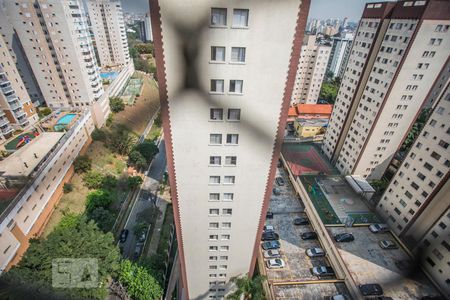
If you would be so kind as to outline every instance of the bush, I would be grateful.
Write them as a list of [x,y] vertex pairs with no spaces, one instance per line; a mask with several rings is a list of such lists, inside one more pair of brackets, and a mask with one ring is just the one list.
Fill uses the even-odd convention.
[[110,107],[112,112],[116,113],[124,110],[125,109],[125,105],[123,101],[123,100],[118,97],[111,97],[110,100]]
[[159,127],[161,127],[162,123],[162,120],[161,113],[157,113],[159,114],[155,117],[154,124],[155,125]]
[[95,141],[102,141],[102,142],[106,141],[107,137],[107,133],[103,130],[101,129],[95,128],[91,135],[92,139]]
[[147,165],[147,161],[141,153],[135,150],[136,151],[132,151],[129,155],[129,159],[132,164],[139,168],[145,168]]
[[156,281],[154,277],[150,275],[148,271],[144,268],[128,260],[123,260],[120,264],[118,275],[118,279],[122,285],[126,287],[127,294],[133,299],[138,300],[152,300],[161,298],[163,294],[163,290],[160,284]]
[[43,107],[38,110],[38,115],[40,118],[44,118],[46,116],[50,115],[52,111],[51,110],[51,109],[47,107]]
[[76,173],[83,173],[88,171],[91,170],[92,166],[92,160],[86,155],[79,155],[74,161],[73,166],[74,164],[74,169]]
[[106,233],[107,232],[111,230],[114,225],[116,218],[116,216],[108,210],[102,207],[98,207],[89,212],[87,216],[89,220],[93,220],[97,225],[99,229]]
[[86,210],[88,214],[88,215],[93,213],[93,211],[97,208],[102,208],[106,209],[112,202],[113,198],[112,200],[111,194],[107,191],[103,190],[97,190],[92,192],[87,195],[86,204]]
[[63,188],[63,192],[66,194],[71,192],[72,190],[73,192],[73,185],[69,183],[64,183]]
[[146,159],[147,163],[149,163],[159,151],[158,147],[152,142],[146,141],[144,141],[144,142],[136,146],[135,149],[137,151]]
[[105,175],[102,181],[102,187],[106,189],[112,189],[116,187],[117,185],[117,178],[111,175]]
[[142,184],[143,180],[140,176],[130,176],[132,177],[128,177],[128,185],[130,189],[136,188]]
[[114,117],[112,113],[108,116],[108,117],[106,121],[106,126],[109,127],[112,125]]
[[104,178],[103,174],[100,173],[96,171],[90,171],[84,175],[83,180],[84,183],[86,187],[87,187],[90,189],[97,189],[102,187]]

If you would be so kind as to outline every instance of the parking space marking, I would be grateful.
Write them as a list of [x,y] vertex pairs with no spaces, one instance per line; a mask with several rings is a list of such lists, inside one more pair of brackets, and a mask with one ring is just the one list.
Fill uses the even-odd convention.
[[270,283],[274,286],[278,286],[295,285],[301,285],[314,284],[333,283],[343,283],[346,281],[342,279],[328,279],[326,280],[312,280],[292,281],[273,281]]

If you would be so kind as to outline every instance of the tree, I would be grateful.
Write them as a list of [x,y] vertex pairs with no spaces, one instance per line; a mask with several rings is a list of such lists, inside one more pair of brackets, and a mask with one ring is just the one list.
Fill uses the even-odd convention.
[[140,237],[142,234],[146,233],[149,224],[148,224],[145,222],[139,222],[141,223],[137,223],[133,228],[133,231],[136,238]]
[[101,129],[95,128],[91,135],[91,136],[94,141],[106,141],[107,137],[107,132],[105,130]]
[[43,118],[51,114],[51,109],[47,107],[43,107],[43,108],[38,109],[38,116],[41,118]]
[[120,264],[118,275],[118,280],[126,287],[127,293],[130,297],[136,300],[155,300],[161,298],[163,294],[163,291],[159,283],[149,273],[145,268],[134,263],[128,260],[123,260]]
[[132,151],[133,147],[137,140],[136,136],[131,133],[126,127],[117,125],[119,126],[114,126],[113,130],[109,136],[109,142],[108,144],[111,150],[122,155],[127,155]]
[[112,199],[111,195],[108,191],[102,190],[97,190],[92,192],[91,192],[87,195],[86,204],[86,210],[88,214],[93,212],[95,209],[100,207],[102,208],[106,208],[111,204],[113,199]]
[[90,189],[98,189],[102,187],[103,185],[104,178],[103,174],[97,171],[91,170],[93,171],[90,171],[83,176],[83,181],[86,187],[87,187]]
[[125,105],[123,101],[123,100],[118,97],[111,97],[110,100],[110,107],[112,112],[116,113],[124,110],[125,109]]
[[65,194],[70,193],[73,189],[73,185],[70,183],[64,183],[63,187],[63,191]]
[[118,181],[116,177],[108,174],[109,175],[104,176],[102,182],[102,187],[105,189],[112,189],[116,187]]
[[147,140],[142,143],[137,145],[135,148],[138,152],[142,154],[142,156],[146,159],[147,163],[149,163],[159,151],[158,146],[153,143],[153,142]]
[[[111,233],[105,234],[98,229],[94,222],[87,222],[85,218],[78,217],[75,222],[71,222],[69,226],[59,226],[44,239],[34,239],[30,240],[30,246],[20,262],[9,271],[2,276],[2,279],[8,282],[13,282],[17,289],[28,289],[28,297],[34,299],[42,299],[47,296],[50,299],[57,295],[64,295],[58,299],[105,299],[108,293],[107,288],[109,278],[116,273],[119,267],[119,252],[114,243],[114,239]],[[56,288],[52,286],[52,261],[61,258],[91,258],[95,259],[98,267],[98,284],[96,288]],[[23,298],[5,297],[0,298],[22,299]]]
[[339,85],[336,85],[336,83],[328,82],[323,82],[322,85],[320,92],[319,99],[323,99],[327,100],[328,103],[332,104],[335,102],[339,88]]
[[238,300],[242,299],[247,300],[247,299],[258,300],[262,300],[266,299],[263,291],[262,284],[266,277],[259,275],[252,278],[245,276],[235,277],[231,278],[231,282],[236,283],[237,290],[228,296],[227,295],[227,299],[232,300]]
[[154,50],[153,44],[149,43],[140,43],[135,45],[135,49],[140,53],[138,54],[153,54],[153,50]]
[[140,176],[132,176],[128,177],[128,184],[130,189],[136,188],[142,184],[143,180]]
[[154,121],[154,125],[159,126],[157,127],[161,127],[162,123],[162,119],[160,111],[155,118]]
[[115,222],[116,218],[116,216],[108,210],[102,207],[97,207],[87,214],[87,218],[94,221],[97,225],[99,229],[106,233],[107,232],[109,232],[112,228]]
[[376,193],[376,195],[382,195],[385,190],[389,184],[389,181],[381,179],[379,180],[372,180],[370,181],[370,185],[375,189]]
[[79,155],[74,161],[73,166],[74,164],[74,169],[76,173],[82,173],[91,170],[92,166],[92,160],[86,155]]
[[162,254],[156,254],[149,257],[144,257],[140,258],[138,263],[146,269],[161,285],[164,283],[164,276],[166,269],[166,264],[167,256]]
[[147,161],[144,157],[140,152],[135,150],[130,153],[129,158],[130,162],[139,168],[145,168],[147,165]]

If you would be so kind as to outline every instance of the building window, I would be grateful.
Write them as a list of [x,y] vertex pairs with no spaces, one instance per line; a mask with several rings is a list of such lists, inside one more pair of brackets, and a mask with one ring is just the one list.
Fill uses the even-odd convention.
[[210,156],[210,165],[220,166],[221,164],[221,157],[219,156]]
[[209,251],[218,251],[218,246],[209,246]]
[[433,166],[426,162],[424,165],[425,168],[430,171],[433,169]]
[[237,145],[238,144],[238,140],[239,136],[238,134],[227,134],[227,138],[226,143],[229,144]]
[[240,111],[242,110],[238,109],[228,109],[228,120],[235,121],[241,120],[240,119]]
[[225,8],[212,8],[211,11],[211,25],[214,26],[226,26],[227,20],[227,9]]
[[212,108],[214,109],[210,109],[210,119],[213,120],[223,120],[223,109]]
[[242,94],[243,90],[243,80],[230,80],[229,92],[231,93],[235,93]]
[[212,216],[218,216],[219,214],[219,209],[209,209],[209,215]]
[[447,149],[449,145],[450,144],[442,140],[440,140],[439,145],[440,146],[444,148],[445,149]]
[[223,196],[223,201],[233,201],[234,198],[234,194],[232,193],[224,193]]
[[441,157],[442,156],[437,153],[433,151],[431,155],[431,157],[435,158],[433,159],[439,160]]
[[[218,193],[210,193],[209,196],[209,201],[219,201],[220,199],[220,194]],[[220,180],[220,177],[219,178]]]
[[430,263],[431,267],[432,267],[436,266],[435,265],[434,261],[430,258],[428,256],[426,260],[428,263],[429,265]]
[[214,144],[214,145],[218,144],[222,144],[222,134],[210,134],[210,144]]
[[209,224],[209,228],[212,229],[218,229],[219,227],[219,223],[217,222],[210,222]]
[[220,62],[224,62],[225,60],[225,47],[221,47],[213,46],[211,48],[211,61]]
[[441,222],[440,221],[439,226],[441,229],[446,229],[446,227],[447,227],[445,223]]
[[232,166],[236,166],[237,162],[237,157],[235,156],[226,156],[225,161],[225,165]]
[[231,222],[222,222],[222,228],[231,228]]
[[223,93],[224,91],[224,80],[216,79],[212,79],[211,82],[211,92],[218,93]]
[[248,23],[249,11],[248,9],[234,9],[233,14],[233,27],[248,27]]
[[235,182],[235,176],[224,176],[224,184],[234,184]]
[[224,208],[226,209],[222,209],[222,215],[232,215],[232,209],[230,208]]
[[223,234],[225,235],[221,235],[221,240],[230,240],[230,237],[232,237],[228,234]]
[[242,47],[232,47],[231,58],[231,62],[238,62],[242,63],[246,61],[245,60],[246,48]]

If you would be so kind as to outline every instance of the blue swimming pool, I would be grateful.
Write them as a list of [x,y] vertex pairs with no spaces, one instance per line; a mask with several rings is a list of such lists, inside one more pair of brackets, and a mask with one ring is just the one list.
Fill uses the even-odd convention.
[[100,75],[103,81],[104,80],[113,80],[118,76],[118,72],[104,72],[106,73],[101,73]]
[[65,125],[70,124],[70,123],[72,120],[76,115],[77,114],[66,114],[57,121],[57,125]]

